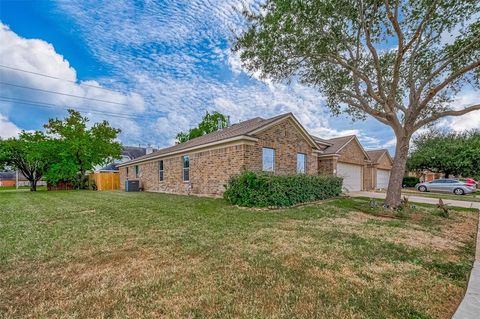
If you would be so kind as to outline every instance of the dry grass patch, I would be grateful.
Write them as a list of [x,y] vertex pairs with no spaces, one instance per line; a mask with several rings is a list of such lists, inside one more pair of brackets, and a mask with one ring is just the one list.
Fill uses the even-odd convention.
[[9,318],[102,318],[148,317],[153,318],[427,318],[448,318],[461,298],[471,265],[477,214],[470,212],[454,212],[448,220],[432,215],[429,209],[419,210],[417,219],[398,220],[374,216],[356,211],[357,200],[343,199],[322,204],[278,211],[252,212],[233,208],[221,200],[216,200],[157,194],[108,192],[46,192],[42,194],[10,193],[2,198],[6,208],[0,217],[0,317]]

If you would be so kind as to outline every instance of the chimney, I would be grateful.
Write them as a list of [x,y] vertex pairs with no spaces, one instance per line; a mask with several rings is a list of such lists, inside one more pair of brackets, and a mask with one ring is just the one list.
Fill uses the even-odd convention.
[[218,130],[221,130],[223,128],[222,125],[222,119],[220,118],[218,118],[217,122]]
[[230,122],[230,115],[228,115],[227,118],[227,127],[230,127],[231,123]]
[[153,153],[153,149],[150,144],[149,144],[146,149],[146,154],[150,154]]

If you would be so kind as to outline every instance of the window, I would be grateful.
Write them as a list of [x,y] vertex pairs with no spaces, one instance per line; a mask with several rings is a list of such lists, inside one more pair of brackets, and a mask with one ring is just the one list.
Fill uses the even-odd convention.
[[126,176],[128,179],[129,171],[129,167],[126,167]]
[[304,174],[306,171],[306,155],[302,153],[297,153],[297,173],[302,174]]
[[182,157],[183,161],[183,181],[189,181],[189,157],[190,156],[186,155]]
[[262,151],[262,170],[265,171],[273,172],[274,171],[275,163],[275,150],[270,148],[263,148]]
[[135,165],[135,177],[138,178],[139,178],[140,170],[140,169],[139,165]]
[[163,160],[160,160],[159,163],[159,177],[160,181],[163,181],[164,179],[164,165]]

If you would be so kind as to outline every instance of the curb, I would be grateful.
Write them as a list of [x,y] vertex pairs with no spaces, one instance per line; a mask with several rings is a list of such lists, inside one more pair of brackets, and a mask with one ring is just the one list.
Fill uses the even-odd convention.
[[479,211],[479,219],[477,225],[476,247],[475,258],[472,270],[470,274],[468,285],[463,299],[451,319],[474,319],[479,318],[480,314],[480,209]]

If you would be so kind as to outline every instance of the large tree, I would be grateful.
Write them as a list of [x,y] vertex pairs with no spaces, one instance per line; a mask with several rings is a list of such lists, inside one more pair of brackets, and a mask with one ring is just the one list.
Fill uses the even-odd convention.
[[48,173],[49,180],[58,180],[62,179],[74,181],[76,187],[81,188],[85,187],[85,174],[88,170],[92,170],[96,165],[102,165],[120,157],[122,148],[120,143],[115,141],[120,130],[115,128],[110,127],[109,123],[105,121],[93,124],[89,129],[87,126],[88,118],[82,116],[78,111],[68,110],[69,116],[63,120],[57,119],[50,119],[48,124],[44,125],[50,135],[57,137],[62,146],[58,155],[58,159]]
[[18,138],[12,138],[5,140],[0,140],[0,166],[20,171],[26,177],[30,183],[30,191],[36,191],[38,182],[44,175],[52,164],[56,161],[57,157],[58,146],[55,141],[49,138],[43,133],[38,131],[34,132],[27,132],[23,131]]
[[191,129],[187,132],[179,132],[176,137],[178,142],[182,143],[194,138],[216,131],[222,127],[226,127],[227,123],[227,117],[219,112],[216,111],[210,114],[207,110],[205,115],[202,119],[198,126]]
[[460,133],[432,131],[421,135],[413,139],[413,149],[408,156],[407,167],[411,170],[427,170],[444,173],[448,176],[451,174],[458,176],[480,178],[480,131]]
[[368,115],[391,127],[396,137],[396,151],[385,204],[395,207],[401,203],[401,185],[412,135],[419,129],[447,116],[458,116],[480,109],[478,102],[468,105],[460,105],[454,101],[465,85],[479,89],[480,45],[480,23],[478,19],[480,4],[479,0],[408,0],[402,1],[358,0],[317,1],[299,0],[268,0],[258,9],[247,8],[243,11],[248,25],[236,38],[233,50],[239,52],[244,66],[250,71],[274,80],[296,80],[319,89],[327,100],[327,104],[334,113],[346,112],[356,119],[363,119]]

